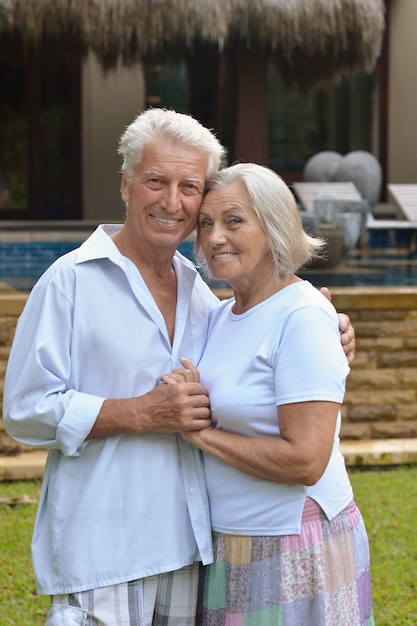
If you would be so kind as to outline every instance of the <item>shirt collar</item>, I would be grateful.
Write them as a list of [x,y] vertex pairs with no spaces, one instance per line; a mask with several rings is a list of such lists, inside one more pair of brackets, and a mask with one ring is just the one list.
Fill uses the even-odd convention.
[[[113,241],[111,237],[122,228],[123,224],[101,224],[96,229],[81,245],[79,249],[76,262],[81,263],[92,260],[103,258],[107,258],[119,265],[122,263],[122,255]],[[173,264],[177,275],[184,274],[189,280],[197,274],[197,270],[193,262],[176,250],[173,260]]]
[[121,258],[121,254],[117,247],[112,240],[111,236],[117,232],[122,228],[122,224],[101,224],[96,229],[81,245],[78,252],[76,263],[81,263],[92,260],[103,258],[108,258],[118,264],[120,264]]

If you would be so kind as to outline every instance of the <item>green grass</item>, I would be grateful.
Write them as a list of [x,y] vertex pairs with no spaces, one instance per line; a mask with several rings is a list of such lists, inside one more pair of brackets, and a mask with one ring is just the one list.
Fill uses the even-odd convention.
[[364,518],[368,533],[370,544],[374,611],[376,626],[417,626],[417,466],[372,471],[350,472],[355,498]]
[[[364,517],[370,541],[374,610],[376,626],[417,626],[417,466],[404,467],[380,470],[350,471],[356,501]],[[22,505],[14,506],[0,505],[0,626],[43,626],[50,600],[45,597],[38,597],[36,593],[30,554],[30,542],[37,505]],[[21,482],[0,483],[0,497],[20,497],[25,494],[34,499],[39,499],[40,482],[25,481]]]
[[[0,622],[1,626],[43,626],[49,605],[49,598],[44,596],[40,597],[36,595],[34,576],[31,562],[30,545],[36,509],[36,505],[21,505],[11,506],[0,504]],[[40,481],[26,481],[24,482],[0,482],[0,498],[28,496],[32,499],[39,499]]]

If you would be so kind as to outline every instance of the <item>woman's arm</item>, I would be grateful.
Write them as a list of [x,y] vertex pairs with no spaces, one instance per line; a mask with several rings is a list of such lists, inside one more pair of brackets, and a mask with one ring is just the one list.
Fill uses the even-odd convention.
[[[331,455],[337,418],[340,407],[338,403],[326,401],[311,401],[281,405],[278,409],[281,438],[262,438],[248,437],[212,428],[203,429],[198,431],[180,433],[183,438],[205,452],[245,473],[264,480],[283,483],[295,483],[309,486],[314,484],[320,479],[326,468]],[[181,359],[184,369],[178,369],[160,378],[165,384],[176,384],[183,382],[199,382],[199,372],[191,362]]]
[[278,408],[281,439],[247,437],[212,428],[194,432],[180,433],[183,438],[202,450],[245,473],[261,479],[282,483],[295,483],[310,486],[318,482],[326,469],[332,450],[337,417],[340,405],[336,403],[323,401],[315,401],[283,405]]

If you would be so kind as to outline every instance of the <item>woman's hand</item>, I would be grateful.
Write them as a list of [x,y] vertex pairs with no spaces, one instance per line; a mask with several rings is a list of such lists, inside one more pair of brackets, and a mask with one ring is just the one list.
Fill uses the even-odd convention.
[[168,384],[177,384],[189,382],[193,382],[200,383],[200,375],[198,369],[194,366],[192,362],[184,358],[179,358],[180,362],[183,366],[183,369],[179,368],[174,369],[171,373],[165,374],[160,377],[161,382]]

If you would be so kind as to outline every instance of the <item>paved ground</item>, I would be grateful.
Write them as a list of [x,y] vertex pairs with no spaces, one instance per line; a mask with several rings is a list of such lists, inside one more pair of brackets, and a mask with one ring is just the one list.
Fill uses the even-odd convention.
[[[350,441],[342,442],[341,447],[348,466],[353,467],[364,467],[405,464],[417,464],[417,438],[415,439],[398,439],[363,441]],[[42,478],[47,454],[45,451],[32,451],[18,454],[14,456],[0,456],[0,481],[23,480]]]

